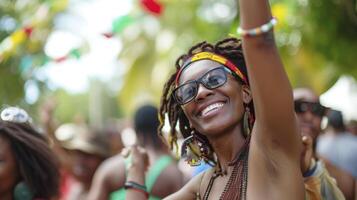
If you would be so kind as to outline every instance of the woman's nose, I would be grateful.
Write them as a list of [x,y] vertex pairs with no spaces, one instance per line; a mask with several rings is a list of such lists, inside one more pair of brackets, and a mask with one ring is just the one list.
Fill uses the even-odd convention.
[[209,89],[207,89],[201,82],[198,87],[198,89],[196,97],[194,100],[197,102],[199,102],[206,98],[206,97],[211,95],[213,94],[213,90]]

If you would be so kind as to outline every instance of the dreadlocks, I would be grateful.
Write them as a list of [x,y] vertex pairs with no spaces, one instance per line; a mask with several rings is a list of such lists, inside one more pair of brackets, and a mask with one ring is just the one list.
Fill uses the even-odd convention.
[[[204,41],[195,45],[189,50],[187,54],[182,55],[177,59],[175,64],[176,70],[171,76],[165,84],[163,90],[163,94],[161,99],[161,103],[159,113],[160,125],[158,129],[160,136],[163,136],[162,129],[164,125],[166,116],[168,117],[169,124],[171,128],[169,135],[169,146],[172,151],[174,145],[177,146],[177,133],[175,128],[179,123],[179,129],[183,137],[185,138],[190,136],[192,131],[193,131],[190,127],[189,122],[182,109],[180,105],[176,103],[172,93],[176,86],[175,83],[175,79],[183,64],[189,58],[198,53],[203,52],[211,52],[222,56],[233,62],[236,66],[240,66],[240,69],[244,74],[247,78],[247,71],[245,65],[242,49],[242,44],[240,40],[236,38],[227,38],[220,41],[213,45]],[[206,143],[210,148],[211,146],[206,136],[196,132]],[[255,112],[254,111],[252,101],[248,106],[250,107],[251,111]]]

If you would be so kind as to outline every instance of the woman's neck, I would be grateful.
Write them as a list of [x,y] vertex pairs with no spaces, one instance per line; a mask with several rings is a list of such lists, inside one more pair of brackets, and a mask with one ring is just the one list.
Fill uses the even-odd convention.
[[222,169],[223,170],[227,170],[228,166],[229,163],[233,160],[234,160],[237,155],[245,144],[245,139],[241,130],[241,126],[237,126],[231,130],[227,132],[227,130],[223,135],[223,133],[218,137],[213,138],[209,138],[209,141],[212,146],[214,151],[217,155],[218,161]]

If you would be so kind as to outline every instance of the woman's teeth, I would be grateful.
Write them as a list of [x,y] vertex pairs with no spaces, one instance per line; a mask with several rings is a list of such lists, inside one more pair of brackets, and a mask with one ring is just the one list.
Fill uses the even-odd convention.
[[212,104],[208,106],[204,109],[202,110],[201,115],[201,116],[205,116],[210,112],[217,109],[221,108],[224,104],[222,103],[215,103],[213,104]]

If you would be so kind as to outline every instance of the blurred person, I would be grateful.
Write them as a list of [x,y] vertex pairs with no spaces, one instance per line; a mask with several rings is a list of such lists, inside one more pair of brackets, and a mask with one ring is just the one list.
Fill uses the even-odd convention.
[[[276,21],[271,14],[268,0],[238,0],[238,4],[241,23],[242,40],[235,38],[226,38],[214,44],[202,42],[191,47],[188,52],[177,59],[174,73],[169,77],[164,87],[161,103],[159,116],[162,123],[161,129],[167,117],[171,128],[169,140],[170,148],[177,144],[178,132],[176,126],[185,139],[181,153],[190,165],[197,165],[204,160],[210,162],[214,167],[196,176],[177,192],[166,198],[172,200],[205,199],[250,199],[299,200],[304,199],[304,190],[300,167],[300,156],[302,145],[295,118],[292,90],[274,40],[273,27]],[[143,148],[133,147],[131,153],[133,164],[127,175],[127,199],[145,199],[146,193],[143,183],[145,179],[144,172],[147,164],[143,160],[146,154]]]
[[353,120],[355,119],[351,120],[350,120],[347,126],[348,131],[352,134],[356,136],[357,136],[357,120]]
[[123,119],[116,120],[114,119],[110,119],[109,121],[108,119],[104,126],[104,132],[107,136],[109,138],[110,154],[112,156],[113,156],[121,152],[124,147],[124,145],[121,138],[121,133],[125,128],[129,126],[129,122],[127,120]]
[[317,158],[315,150],[316,150],[316,145],[317,139],[321,131],[321,125],[322,119],[327,113],[327,108],[321,105],[319,101],[319,97],[309,88],[298,88],[294,90],[294,103],[303,144],[303,150],[301,154],[301,171],[303,175],[308,199],[321,199],[336,200],[345,199],[345,198],[340,190],[337,186],[336,181],[330,175],[323,162]]
[[72,131],[74,132],[73,138],[62,141],[63,148],[67,150],[71,161],[70,164],[71,167],[70,172],[76,181],[72,182],[67,187],[68,191],[66,193],[62,198],[64,200],[83,200],[87,199],[87,195],[91,186],[92,181],[94,174],[98,167],[105,159],[109,157],[110,153],[109,144],[107,139],[104,134],[100,131],[96,129],[88,130],[90,129],[83,125],[73,125],[76,126]]
[[109,138],[117,136],[111,134],[115,131],[115,127],[107,126],[102,130],[95,129],[91,130],[87,127],[83,119],[80,115],[76,115],[74,118],[75,123],[69,123],[58,126],[58,122],[56,120],[54,115],[57,104],[56,100],[53,98],[49,98],[43,102],[39,111],[42,127],[47,133],[52,144],[53,149],[60,160],[61,167],[60,169],[61,175],[59,200],[85,199],[85,198],[90,186],[93,175],[99,164],[104,160],[111,155],[110,149],[111,145]]
[[[330,172],[332,176],[336,177],[338,183],[346,191],[350,192],[345,194],[347,199],[354,199],[356,196],[355,186],[357,182],[357,136],[353,135],[347,131],[344,122],[342,112],[335,110],[330,110],[327,116],[328,120],[328,125],[326,129],[324,134],[319,136],[316,151],[320,158],[324,160],[328,165],[333,167]],[[344,171],[344,173],[338,173],[334,168],[341,169],[338,171]]]
[[30,122],[32,120],[25,111],[16,107],[8,107],[1,112],[0,129],[0,200],[21,200],[44,199],[55,199],[58,194],[59,178],[58,161],[56,160],[56,156],[51,150],[44,135],[40,134],[33,126]]
[[[137,138],[137,143],[144,147],[148,154],[148,161],[150,165],[146,174],[147,179],[145,184],[150,194],[150,199],[161,199],[178,190],[182,185],[182,175],[177,166],[177,164],[170,155],[166,147],[162,142],[157,133],[159,122],[157,118],[158,113],[157,108],[151,105],[143,105],[136,110],[134,118],[134,127]],[[105,161],[100,167],[96,173],[92,186],[89,197],[90,200],[104,200],[108,199],[115,200],[120,200],[125,199],[125,195],[124,184],[126,180],[126,170],[130,168],[131,162],[130,158],[126,159],[120,154]]]
[[53,149],[58,157],[61,165],[60,170],[61,174],[60,189],[60,193],[59,200],[65,200],[69,198],[67,197],[71,191],[71,189],[78,181],[74,177],[72,171],[72,160],[70,154],[70,150],[63,148],[62,144],[67,142],[73,139],[78,132],[84,131],[78,124],[68,123],[67,124],[63,124],[53,131],[54,133],[50,134],[50,138],[52,139],[53,143]]

